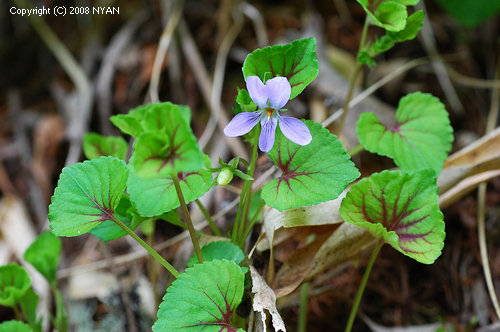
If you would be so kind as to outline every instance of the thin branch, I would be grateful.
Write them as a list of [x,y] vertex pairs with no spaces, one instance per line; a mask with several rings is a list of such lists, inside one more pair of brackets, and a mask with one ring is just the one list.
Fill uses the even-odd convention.
[[177,0],[175,5],[160,38],[158,49],[154,60],[151,78],[149,88],[149,95],[152,102],[154,103],[159,101],[159,83],[161,74],[161,70],[165,57],[167,51],[173,36],[175,30],[181,18],[184,5],[184,0]]

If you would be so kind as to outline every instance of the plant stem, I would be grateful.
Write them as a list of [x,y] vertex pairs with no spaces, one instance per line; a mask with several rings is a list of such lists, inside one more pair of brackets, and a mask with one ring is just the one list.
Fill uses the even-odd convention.
[[209,213],[205,207],[199,199],[196,199],[195,201],[197,205],[200,209],[202,213],[206,219],[213,233],[218,236],[222,236],[222,234],[218,228],[217,227],[214,221]]
[[[342,130],[349,108],[349,104],[351,100],[356,84],[357,79],[361,71],[363,65],[361,63],[357,62],[353,75],[351,79],[349,88],[344,105],[342,114],[337,129],[339,136],[342,132]],[[369,24],[369,20],[367,15],[363,28],[358,53],[357,55],[359,56],[360,52],[364,49],[366,41]]]
[[201,250],[199,244],[196,232],[195,230],[186,204],[180,186],[177,173],[176,173],[171,176],[175,187],[176,191],[182,210],[184,219],[187,225],[196,255],[200,264],[203,263],[203,258]]
[[[158,264],[154,258],[150,256],[149,261],[149,267],[148,271],[149,273],[149,277],[153,291],[154,297],[155,308],[158,308],[160,301],[160,295],[157,290],[158,288],[158,277],[159,275]],[[147,236],[147,240],[148,244],[152,247],[154,246],[154,236],[156,225],[156,221],[151,221],[152,226],[151,232]]]
[[18,305],[14,305],[12,308],[15,314],[16,319],[20,321],[24,320],[23,319],[23,314],[22,316],[20,309],[19,311]]
[[250,221],[249,225],[244,234],[244,238],[246,239],[247,238],[250,231],[254,225],[258,218],[265,205],[265,203],[263,200],[262,202],[258,209]]
[[[244,205],[244,211],[242,217],[243,222],[243,226],[240,230],[241,234],[240,241],[242,247],[246,238],[245,234],[247,233],[248,221],[248,213],[251,200],[252,192],[252,188],[253,180],[246,180],[247,184]],[[247,173],[249,176],[253,177],[257,158],[257,142],[254,142],[250,166]]]
[[152,256],[163,266],[176,278],[179,276],[179,272],[167,261],[157,252],[129,228],[115,217],[113,215],[112,220],[125,231],[135,240],[148,251],[148,253]]
[[306,282],[302,284],[300,292],[300,302],[299,309],[298,324],[297,331],[300,332],[306,332],[307,320],[308,295],[309,295],[310,282]]
[[384,243],[385,242],[380,242],[376,244],[376,245],[370,257],[363,276],[354,301],[353,306],[351,309],[347,324],[344,332],[350,332],[352,328],[354,320],[356,316],[359,305],[365,288],[371,271],[377,256],[380,250]]
[[355,147],[348,151],[348,153],[351,157],[359,153],[364,150],[364,147],[361,145],[359,145]]

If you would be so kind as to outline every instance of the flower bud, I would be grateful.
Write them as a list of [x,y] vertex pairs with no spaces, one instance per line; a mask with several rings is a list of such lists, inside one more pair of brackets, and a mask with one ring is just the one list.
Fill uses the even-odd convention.
[[233,174],[230,168],[228,167],[223,167],[219,174],[218,174],[216,179],[216,183],[221,186],[224,186],[230,183],[233,177]]

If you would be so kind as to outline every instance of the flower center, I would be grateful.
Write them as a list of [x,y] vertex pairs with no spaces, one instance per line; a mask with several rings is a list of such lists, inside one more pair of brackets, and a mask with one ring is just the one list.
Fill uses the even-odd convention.
[[272,116],[274,109],[272,108],[266,108],[267,116],[270,117]]

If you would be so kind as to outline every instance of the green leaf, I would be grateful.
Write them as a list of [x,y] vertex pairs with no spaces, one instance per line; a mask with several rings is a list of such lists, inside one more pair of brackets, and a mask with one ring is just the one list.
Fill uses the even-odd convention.
[[388,130],[373,113],[365,113],[361,115],[357,125],[357,133],[361,144],[369,151],[392,158],[398,167],[404,170],[419,168],[431,168],[439,173],[450,149],[453,139],[453,132],[446,109],[439,99],[429,94],[417,92],[407,95],[401,99],[395,115],[396,124]]
[[150,120],[158,119],[156,115],[167,113],[171,111],[175,113],[179,113],[187,125],[189,125],[191,118],[191,113],[189,107],[187,106],[173,104],[169,102],[159,103],[143,105],[132,110],[127,114],[123,114],[112,116],[110,118],[111,122],[124,133],[136,137],[145,132],[158,130],[164,128],[164,126],[169,127],[168,118],[160,119],[165,121],[155,123]]
[[[142,220],[133,218],[135,211],[131,203],[129,196],[123,193],[121,198],[115,211],[115,217],[123,223],[130,229],[135,230]],[[101,223],[96,227],[89,232],[93,235],[97,237],[104,242],[106,242],[117,239],[128,234],[119,226],[115,222],[107,220]]]
[[[216,259],[220,260],[225,259],[232,261],[238,264],[246,257],[243,252],[238,246],[231,242],[227,241],[218,241],[216,242],[212,242],[206,245],[201,248],[202,254],[205,262],[212,261]],[[188,267],[192,267],[193,265],[198,264],[198,260],[195,254],[193,254],[187,263]]]
[[[134,170],[130,171],[127,189],[130,195],[132,201],[140,215],[147,217],[156,216],[176,208],[180,205],[171,176],[166,176],[161,178],[145,179],[136,174]],[[202,169],[196,172],[180,173],[178,175],[180,186],[187,204],[188,203],[200,197],[215,185],[212,177],[212,173],[206,169]],[[205,155],[205,167],[210,167],[210,159]]]
[[290,44],[271,46],[256,50],[247,56],[243,65],[243,72],[245,79],[249,76],[257,76],[264,82],[269,79],[278,76],[283,76],[287,78],[292,88],[290,99],[295,98],[308,85],[315,79],[319,71],[319,67],[316,55],[316,40],[311,37],[293,41]]
[[145,131],[137,139],[134,144],[134,150],[130,160],[130,166],[133,167],[138,175],[144,178],[159,178],[170,175],[176,172],[187,172],[199,170],[203,164],[203,155],[187,121],[186,114],[190,114],[185,108],[169,103],[163,103],[161,108],[154,109],[154,113],[150,110],[146,113],[142,123]]
[[167,290],[157,314],[158,319],[153,326],[153,332],[184,331],[188,332],[193,331],[215,332],[225,330],[232,331],[236,330],[231,321],[233,313],[241,301],[244,287],[244,275],[241,269],[236,263],[226,260],[214,260],[201,264],[197,264],[189,268],[177,278]]
[[14,320],[9,320],[11,321],[6,321],[0,324],[0,332],[32,332],[33,330],[28,325],[23,322]]
[[46,231],[36,238],[36,239],[27,249],[24,254],[24,259],[35,267],[47,280],[52,286],[56,286],[56,272],[60,257],[61,249],[61,240],[49,231]]
[[391,0],[393,1],[401,4],[407,6],[414,6],[421,0]]
[[110,121],[119,129],[124,133],[135,137],[139,136],[143,131],[141,123],[147,111],[154,107],[155,104],[148,104],[146,105],[142,105],[132,110],[127,114],[123,114],[112,116],[110,117]]
[[342,145],[333,134],[319,124],[306,119],[305,123],[311,132],[312,140],[307,146],[301,146],[290,141],[278,129],[276,135],[276,141],[269,155],[275,164],[282,172],[281,176],[272,180],[263,187],[261,195],[266,204],[281,211],[306,205],[311,205],[337,198],[347,186],[351,182],[358,178],[360,174],[352,162]]
[[98,158],[102,156],[111,156],[116,157],[120,159],[125,160],[126,155],[127,151],[127,144],[125,140],[121,137],[115,136],[107,136],[109,137],[102,136],[96,133],[88,133],[84,135],[83,142],[83,149],[85,156],[89,159],[94,159]]
[[26,270],[22,267],[16,264],[8,264],[6,265],[0,266],[0,305],[11,307],[14,307],[21,299],[31,287],[31,281]]
[[357,0],[370,18],[373,24],[383,28],[388,31],[399,31],[404,29],[408,15],[407,13],[406,6],[399,1],[387,0],[382,2],[374,0]]
[[100,157],[100,158],[71,165],[64,168],[62,172],[51,203],[48,217],[53,233],[58,236],[77,236],[87,232],[98,226],[102,222],[110,220],[115,216],[115,212],[126,186],[128,174],[128,169],[124,161],[111,157]]
[[437,0],[438,4],[450,15],[454,18],[461,24],[466,27],[473,27],[482,24],[500,13],[500,1],[496,0],[476,0],[472,1],[468,0]]
[[251,112],[256,111],[257,107],[257,105],[252,101],[247,90],[238,88],[238,93],[236,99],[236,103],[234,109],[234,113],[237,114],[243,112]]
[[38,304],[39,296],[35,293],[31,287],[30,287],[24,295],[20,300],[21,309],[28,323],[34,331],[41,331],[41,318],[38,322],[36,318],[36,313]]
[[405,27],[403,30],[395,32],[393,31],[388,31],[387,34],[393,41],[397,42],[401,42],[414,39],[422,27],[423,26],[424,12],[423,10],[419,10],[414,13],[408,17]]
[[422,263],[431,264],[440,256],[445,237],[443,215],[439,208],[435,172],[430,169],[422,169],[410,172],[390,171],[384,171],[363,179],[353,186],[341,205],[340,212],[343,219],[348,222],[365,228],[375,236],[380,238],[402,253]]

